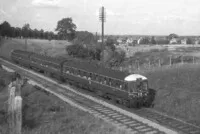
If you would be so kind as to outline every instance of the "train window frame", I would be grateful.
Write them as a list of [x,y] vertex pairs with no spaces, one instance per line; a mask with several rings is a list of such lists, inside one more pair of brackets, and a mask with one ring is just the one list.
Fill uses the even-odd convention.
[[95,81],[96,80],[96,76],[95,73],[92,73],[92,75],[91,79]]
[[116,87],[116,79],[113,79],[111,85],[112,87]]
[[123,88],[125,91],[129,91],[128,87],[128,83],[126,82],[123,83]]
[[104,79],[103,83],[107,85],[108,81],[107,83],[107,77],[104,77]]
[[111,86],[112,80],[112,78],[109,78],[108,81],[108,85]]
[[89,72],[89,75],[88,80],[90,77],[90,81],[92,78],[92,74],[93,73]]
[[81,70],[79,69],[78,68],[77,75],[81,76]]
[[99,77],[96,73],[95,75],[95,81],[98,82],[99,82]]

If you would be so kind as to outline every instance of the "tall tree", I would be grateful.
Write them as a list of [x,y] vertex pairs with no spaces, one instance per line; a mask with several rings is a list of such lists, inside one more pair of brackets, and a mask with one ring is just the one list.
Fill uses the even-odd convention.
[[173,33],[171,34],[167,37],[169,41],[170,40],[173,38],[177,38],[180,37],[176,34]]
[[0,32],[2,36],[7,36],[11,37],[12,35],[12,29],[10,25],[7,21],[4,21],[0,26]]
[[23,37],[27,37],[25,38],[29,37],[29,34],[31,29],[29,24],[24,24],[24,26],[22,28],[22,33]]
[[40,39],[43,39],[44,37],[44,30],[42,28],[39,32],[40,34],[39,38],[40,36]]
[[150,43],[151,41],[151,44],[156,44],[156,41],[154,36],[152,36],[151,39]]
[[58,21],[56,31],[58,31],[58,36],[62,38],[62,39],[66,39],[70,41],[74,39],[75,38],[75,34],[76,26],[72,21],[72,18],[63,18],[62,20]]
[[187,43],[188,44],[192,44],[192,39],[188,37],[187,40],[186,44]]
[[75,35],[76,33],[76,36],[74,41],[74,45],[75,43],[82,44],[94,44],[95,42],[95,38],[93,34],[87,31],[76,31]]

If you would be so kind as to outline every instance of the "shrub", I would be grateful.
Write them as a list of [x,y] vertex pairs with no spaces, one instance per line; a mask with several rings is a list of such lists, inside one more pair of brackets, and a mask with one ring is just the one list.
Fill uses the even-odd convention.
[[125,52],[123,51],[119,52],[115,51],[113,54],[112,58],[108,61],[109,66],[112,67],[120,66],[124,61],[125,59]]
[[161,50],[157,49],[154,49],[150,50],[150,52],[159,52]]
[[84,58],[87,58],[95,60],[100,60],[100,58],[101,50],[99,49],[90,49],[86,47],[82,46],[84,45],[77,44],[73,44],[75,45],[71,45],[66,47],[66,52],[67,50],[68,54],[74,57],[86,59]]

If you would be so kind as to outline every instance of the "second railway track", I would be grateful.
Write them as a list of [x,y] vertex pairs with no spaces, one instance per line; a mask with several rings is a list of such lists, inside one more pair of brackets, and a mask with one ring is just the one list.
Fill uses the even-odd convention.
[[[112,123],[115,125],[119,126],[127,130],[131,133],[146,134],[162,134],[167,133],[171,134],[175,133],[196,134],[200,134],[200,127],[197,126],[192,124],[181,121],[182,120],[175,119],[151,110],[142,109],[137,111],[137,112],[132,113],[110,104],[102,100],[96,99],[93,97],[86,94],[83,94],[73,89],[67,85],[63,84],[59,84],[51,79],[29,70],[18,66],[8,61],[1,59],[2,62],[7,66],[19,72],[35,82],[32,82],[32,84],[36,84],[37,86],[46,90],[47,90],[62,99],[66,98],[68,99],[68,103],[72,103],[76,105],[76,107],[78,107],[84,109],[84,110]],[[156,122],[151,122],[154,121]],[[167,127],[162,127],[165,126]]]

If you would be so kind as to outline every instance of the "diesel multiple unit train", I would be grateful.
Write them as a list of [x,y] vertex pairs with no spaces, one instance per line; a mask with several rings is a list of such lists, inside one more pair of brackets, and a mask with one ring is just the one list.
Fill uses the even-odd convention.
[[148,81],[146,77],[138,74],[130,74],[125,72],[113,70],[102,66],[94,62],[84,61],[79,60],[74,58],[57,58],[43,55],[31,52],[19,50],[13,50],[11,53],[11,58],[13,62],[20,65],[39,72],[43,73],[48,76],[50,76],[79,87],[85,88],[96,93],[98,95],[130,107],[146,106],[150,106],[152,102],[151,97],[149,92]]

